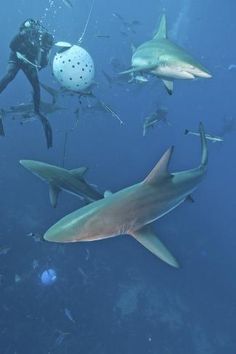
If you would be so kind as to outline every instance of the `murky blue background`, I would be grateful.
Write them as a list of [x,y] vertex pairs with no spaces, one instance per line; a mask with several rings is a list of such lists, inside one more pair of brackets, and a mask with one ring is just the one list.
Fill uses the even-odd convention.
[[[17,161],[28,158],[62,165],[65,132],[74,126],[74,111],[80,105],[76,97],[60,98],[59,103],[69,109],[50,116],[54,134],[54,148],[47,152],[40,123],[36,121],[22,126],[8,117],[4,122],[6,137],[0,139],[0,164],[1,168],[0,187],[1,198],[0,209],[0,247],[9,247],[11,251],[0,256],[0,352],[4,354],[46,354],[50,353],[91,354],[232,354],[236,353],[235,327],[236,323],[235,239],[236,222],[235,213],[236,201],[235,132],[226,136],[223,144],[209,144],[209,168],[207,177],[194,194],[195,203],[186,203],[156,223],[156,230],[183,266],[178,270],[172,269],[149,253],[134,240],[126,236],[99,242],[58,245],[35,241],[27,233],[42,233],[61,217],[83,205],[80,200],[66,193],[61,193],[56,211],[50,207],[47,186],[21,167]],[[122,127],[110,114],[99,112],[81,116],[78,128],[69,135],[65,165],[68,169],[85,165],[89,167],[88,181],[99,186],[100,190],[118,190],[143,179],[155,164],[165,149],[174,143],[175,148],[170,170],[179,170],[197,165],[200,158],[199,139],[183,135],[185,127],[196,130],[199,120],[203,121],[208,132],[218,134],[225,118],[235,118],[236,101],[235,96],[236,69],[228,69],[231,64],[236,64],[235,23],[236,3],[232,0],[221,2],[212,0],[150,1],[130,5],[127,1],[97,0],[83,44],[95,61],[97,87],[94,92],[117,112],[125,123]],[[213,80],[176,81],[172,98],[168,96],[159,80],[153,80],[147,85],[114,84],[110,88],[101,71],[114,75],[110,60],[115,57],[126,67],[130,67],[131,44],[138,45],[153,35],[163,9],[166,11],[169,35],[203,63],[213,74]],[[9,52],[8,45],[23,20],[28,17],[39,18],[55,34],[56,40],[75,42],[81,34],[90,6],[90,1],[73,0],[74,10],[67,8],[61,0],[56,0],[50,5],[48,1],[10,0],[1,3],[0,46],[0,76],[5,73]],[[0,108],[31,100],[31,87],[20,72],[15,80],[0,97]],[[171,126],[161,125],[142,137],[142,122],[144,117],[154,111],[157,105],[166,105]],[[38,276],[48,267],[56,269],[58,280],[50,287],[43,287]],[[128,21],[137,20],[142,23],[136,26],[136,33],[129,32],[113,14],[120,13]],[[49,67],[40,74],[41,81],[57,88]],[[109,34],[110,38],[96,38],[98,34]],[[66,314],[66,308],[75,320],[70,320]],[[44,100],[51,98],[43,93]]]

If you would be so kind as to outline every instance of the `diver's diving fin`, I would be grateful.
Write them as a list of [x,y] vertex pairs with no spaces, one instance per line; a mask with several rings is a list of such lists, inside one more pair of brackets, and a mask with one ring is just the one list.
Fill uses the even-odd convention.
[[44,132],[46,138],[47,146],[48,149],[52,147],[53,142],[52,129],[50,124],[47,118],[40,113],[37,113],[37,115],[39,118],[43,126]]

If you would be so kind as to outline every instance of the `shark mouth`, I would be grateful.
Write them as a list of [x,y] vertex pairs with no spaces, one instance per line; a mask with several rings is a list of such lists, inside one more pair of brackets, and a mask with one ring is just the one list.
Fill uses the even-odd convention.
[[196,67],[187,67],[189,66],[183,67],[179,66],[159,66],[152,70],[151,73],[158,76],[162,78],[171,79],[194,79],[199,77],[204,78],[210,78],[212,77],[208,72],[203,70]]

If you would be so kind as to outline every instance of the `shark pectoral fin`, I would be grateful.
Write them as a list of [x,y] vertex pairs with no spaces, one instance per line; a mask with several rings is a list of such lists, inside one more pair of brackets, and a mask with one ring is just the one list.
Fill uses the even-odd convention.
[[173,81],[167,80],[162,80],[167,91],[169,95],[172,95],[173,93]]
[[156,256],[160,258],[161,260],[174,267],[179,268],[179,265],[177,261],[162,242],[159,239],[149,227],[143,227],[143,228],[131,233],[132,236],[146,248]]
[[167,150],[161,158],[153,169],[149,174],[144,181],[144,183],[150,184],[154,184],[159,183],[157,182],[166,178],[170,178],[173,176],[169,173],[168,168],[169,164],[173,151],[173,146]]
[[55,208],[57,205],[58,198],[59,192],[62,190],[56,186],[52,184],[50,184],[49,187],[49,194],[50,202],[53,208]]
[[73,174],[74,177],[80,178],[80,179],[84,177],[84,174],[88,171],[88,167],[78,167],[80,168],[70,170],[70,173]]

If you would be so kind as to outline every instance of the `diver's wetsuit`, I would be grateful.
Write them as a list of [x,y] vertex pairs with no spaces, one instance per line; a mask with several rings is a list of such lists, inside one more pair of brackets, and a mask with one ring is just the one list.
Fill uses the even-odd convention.
[[39,69],[41,69],[47,65],[47,63],[45,60],[45,55],[46,49],[40,46],[39,35],[40,35],[36,29],[32,30],[26,30],[21,32],[14,37],[10,44],[11,51],[8,63],[7,74],[0,81],[0,94],[15,77],[19,70],[22,70],[31,84],[33,88],[33,93],[34,109],[36,114],[37,114],[43,125],[47,141],[48,148],[52,146],[52,132],[51,127],[46,117],[43,116],[40,112],[40,85],[38,77],[38,72],[36,67],[18,58],[16,53],[18,52],[24,56],[28,60],[33,63],[37,63],[40,57],[41,52],[41,56],[40,65],[42,58],[44,62]]

